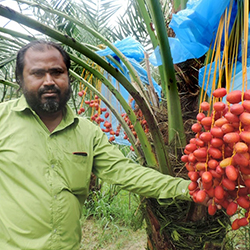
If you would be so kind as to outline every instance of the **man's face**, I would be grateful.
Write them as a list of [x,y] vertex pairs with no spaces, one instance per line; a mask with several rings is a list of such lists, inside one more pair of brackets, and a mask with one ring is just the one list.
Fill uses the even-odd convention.
[[26,51],[24,59],[23,80],[21,86],[23,90],[24,95],[27,101],[31,108],[37,112],[48,113],[54,113],[61,110],[66,104],[70,97],[71,91],[67,69],[62,56],[58,50],[54,48],[50,48],[44,47],[43,51],[32,48],[30,48]]

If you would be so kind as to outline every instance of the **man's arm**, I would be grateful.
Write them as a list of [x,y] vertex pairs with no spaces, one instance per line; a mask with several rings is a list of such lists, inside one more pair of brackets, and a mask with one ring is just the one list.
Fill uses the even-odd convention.
[[162,174],[156,170],[139,165],[123,156],[123,155],[118,148],[108,142],[107,136],[99,129],[97,129],[95,139],[93,173],[100,178],[109,183],[117,185],[124,189],[141,195],[147,197],[156,198],[160,203],[164,203],[164,200],[170,198],[177,198],[190,200],[190,197],[188,187],[190,181],[184,179]]

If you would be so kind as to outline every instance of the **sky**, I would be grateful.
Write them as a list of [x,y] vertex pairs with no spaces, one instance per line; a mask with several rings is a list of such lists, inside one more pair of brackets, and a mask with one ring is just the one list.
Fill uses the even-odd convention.
[[[8,19],[0,16],[0,27],[3,27],[16,30],[20,32],[20,25],[13,21],[11,21]],[[19,11],[19,8],[17,2],[13,0],[0,0],[0,4],[8,7],[13,9],[17,11]],[[121,0],[123,1],[117,0],[113,0],[115,1],[119,1],[119,5],[122,1],[123,6],[117,14],[117,16],[124,13],[125,11],[129,0]],[[99,0],[93,0],[93,2],[97,1],[101,1]],[[114,21],[115,23],[115,18],[117,17],[114,17]],[[72,1],[76,1],[78,0],[74,0]],[[24,31],[25,33],[25,30]]]
[[[17,27],[17,24],[12,21],[10,23],[9,19],[2,17],[0,17],[0,26],[3,27],[9,28],[13,27]],[[0,4],[11,8],[17,11],[18,11],[18,8],[17,3],[10,0],[0,0]]]
[[[4,17],[0,16],[0,27],[8,28],[9,29],[20,32],[25,34],[29,34],[29,32],[32,34],[38,34],[38,32],[32,29],[25,27],[24,29],[21,25],[16,22]],[[16,10],[14,11],[19,11],[19,8],[17,2],[12,0],[0,0],[0,4],[4,6],[6,6],[10,8]],[[5,35],[7,36],[6,33]]]

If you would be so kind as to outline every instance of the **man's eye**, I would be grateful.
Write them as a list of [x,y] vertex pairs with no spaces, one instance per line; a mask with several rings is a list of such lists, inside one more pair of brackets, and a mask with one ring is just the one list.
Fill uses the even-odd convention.
[[62,74],[62,72],[60,71],[55,70],[57,71],[52,71],[51,74],[53,76],[58,76]]
[[37,77],[43,77],[45,73],[41,71],[35,71],[37,72],[33,72],[33,75]]
[[44,77],[47,73],[51,75],[53,77],[58,77],[65,72],[64,71],[63,69],[49,69],[48,71],[44,70],[37,70],[32,72],[31,74],[38,78],[40,78]]
[[59,76],[64,73],[64,71],[60,69],[54,69],[50,71],[49,70],[50,75],[55,77],[58,76]]

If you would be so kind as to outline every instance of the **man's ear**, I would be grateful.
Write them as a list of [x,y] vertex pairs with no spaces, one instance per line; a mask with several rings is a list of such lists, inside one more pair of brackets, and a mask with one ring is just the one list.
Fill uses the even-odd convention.
[[19,89],[18,87],[17,92],[20,92],[22,89],[23,83],[24,82],[19,79],[17,79],[16,82],[19,86]]

